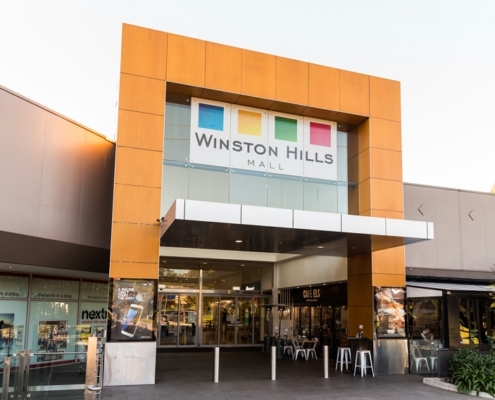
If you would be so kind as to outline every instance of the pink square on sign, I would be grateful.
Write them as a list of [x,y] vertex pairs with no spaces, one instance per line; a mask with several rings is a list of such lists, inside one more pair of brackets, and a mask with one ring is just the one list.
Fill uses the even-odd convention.
[[331,126],[329,125],[314,122],[310,122],[310,144],[320,146],[331,147]]

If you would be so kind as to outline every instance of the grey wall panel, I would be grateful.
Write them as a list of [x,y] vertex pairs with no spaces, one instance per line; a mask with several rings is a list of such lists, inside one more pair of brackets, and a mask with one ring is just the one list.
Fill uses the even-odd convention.
[[111,223],[115,144],[74,122],[1,87],[0,89],[0,229],[10,232],[82,245],[109,248]]
[[486,256],[486,222],[484,203],[482,195],[475,193],[463,192],[459,192],[459,218],[461,226],[461,235],[462,257],[463,263],[467,269],[484,270],[488,270],[488,262]]
[[0,230],[18,233],[24,233],[28,232],[35,237],[38,231],[40,206],[39,203],[31,202],[8,196],[0,195],[0,208],[1,212],[0,225]]
[[62,241],[79,244],[79,230],[80,218],[79,214],[69,212],[54,208],[48,207],[42,205],[40,206],[39,229],[38,237]]
[[495,195],[485,196],[484,197],[485,214],[486,238],[486,247],[487,263],[490,268],[495,268]]
[[440,253],[438,263],[438,268],[455,269],[453,270],[462,269],[462,259],[460,242],[461,240],[460,224],[458,215],[459,211],[459,206],[458,191],[439,188],[429,188],[431,193],[435,194],[435,212],[436,216],[435,233],[435,238],[432,243],[438,248],[437,252]]
[[80,215],[80,222],[79,224],[80,228],[79,243],[87,246],[91,246],[105,248],[109,248],[110,246],[111,222],[96,217]]
[[106,221],[111,219],[114,169],[115,149],[115,145],[88,131],[85,131],[83,172],[82,189],[81,214],[101,219]]
[[41,190],[42,162],[44,135],[46,116],[45,111],[5,91],[0,89],[0,194],[11,197],[33,202],[39,202]]
[[43,165],[41,200],[42,205],[53,208],[74,213],[79,213],[81,206],[82,173],[83,161],[84,129],[79,126],[72,123],[53,114],[48,114],[46,124],[44,148]]
[[[405,218],[434,222],[435,228],[435,236],[434,240],[408,245],[405,250],[407,267],[429,269],[441,271],[440,275],[452,277],[456,276],[463,277],[470,273],[474,276],[491,271],[490,267],[495,261],[495,196],[488,193],[470,192],[452,189],[405,184],[404,188],[405,200]],[[418,212],[418,207],[423,211],[424,215]]]

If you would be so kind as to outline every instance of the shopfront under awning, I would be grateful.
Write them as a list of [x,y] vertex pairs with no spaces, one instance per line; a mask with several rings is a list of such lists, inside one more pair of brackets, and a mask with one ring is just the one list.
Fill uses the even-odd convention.
[[347,256],[433,239],[433,224],[428,222],[392,219],[276,208],[177,199],[163,218],[161,224],[160,246],[186,248],[263,252]]
[[411,287],[418,288],[445,291],[470,292],[491,292],[495,291],[495,286],[485,285],[464,284],[454,283],[425,282],[419,282],[407,281],[406,283],[407,287]]

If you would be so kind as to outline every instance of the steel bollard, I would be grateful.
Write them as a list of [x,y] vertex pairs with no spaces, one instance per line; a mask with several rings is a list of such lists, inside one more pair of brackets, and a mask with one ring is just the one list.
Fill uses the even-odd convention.
[[324,345],[323,348],[324,369],[324,378],[326,378],[326,380],[329,376],[328,359],[328,345]]
[[277,355],[276,346],[272,346],[271,349],[271,380],[276,380],[276,361]]
[[218,383],[219,381],[219,347],[215,347],[214,350],[214,372],[213,381],[214,383]]

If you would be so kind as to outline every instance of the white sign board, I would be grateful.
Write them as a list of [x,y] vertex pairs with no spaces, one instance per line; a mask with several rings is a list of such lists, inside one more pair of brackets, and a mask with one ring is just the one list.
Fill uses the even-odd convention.
[[191,104],[190,163],[221,167],[234,170],[239,169],[272,174],[277,174],[325,180],[337,180],[337,126],[335,122],[304,117],[201,99],[193,98]]

